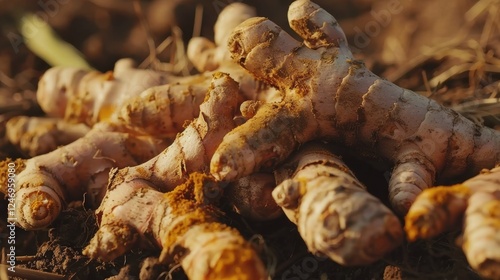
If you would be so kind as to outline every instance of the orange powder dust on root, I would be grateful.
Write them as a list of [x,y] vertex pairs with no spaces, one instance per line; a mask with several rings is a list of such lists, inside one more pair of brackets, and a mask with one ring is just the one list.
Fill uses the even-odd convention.
[[[13,160],[10,158],[8,158],[0,162],[0,192],[4,193],[6,196],[8,193],[8,189],[9,183],[12,187],[12,182],[8,183],[9,175],[15,179],[15,176],[12,176],[18,174],[25,169],[25,160],[23,159],[19,159]],[[10,172],[13,171],[15,172]]]

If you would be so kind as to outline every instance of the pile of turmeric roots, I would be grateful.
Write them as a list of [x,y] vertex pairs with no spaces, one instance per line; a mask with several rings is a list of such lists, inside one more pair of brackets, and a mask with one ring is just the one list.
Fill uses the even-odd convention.
[[[344,33],[335,19],[319,6],[307,0],[297,0],[290,5],[288,16],[290,26],[303,41],[298,41],[268,19],[256,17],[254,9],[241,3],[231,4],[222,11],[214,28],[215,41],[193,37],[188,46],[187,55],[200,74],[188,76],[135,68],[132,60],[118,60],[114,70],[107,73],[77,69],[56,67],[47,71],[39,82],[37,99],[48,117],[42,119],[19,117],[10,120],[7,127],[9,139],[33,157],[26,160],[7,160],[1,163],[2,173],[15,162],[16,170],[15,195],[17,226],[27,230],[47,229],[70,202],[85,199],[95,207],[100,228],[83,252],[89,258],[110,261],[139,246],[158,246],[161,250],[160,261],[180,264],[190,279],[267,279],[271,277],[259,255],[237,230],[224,223],[218,204],[223,197],[236,211],[248,219],[269,220],[284,214],[295,224],[310,252],[347,266],[371,264],[401,245],[405,238],[410,241],[434,237],[457,224],[462,224],[461,246],[472,268],[485,278],[500,278],[500,171],[495,165],[500,162],[500,133],[479,125],[425,97],[378,77],[353,57]],[[353,156],[391,173],[388,186],[390,207],[371,194],[341,159],[340,154]],[[436,181],[464,181],[451,187],[435,187]],[[5,175],[1,187],[7,187]]]

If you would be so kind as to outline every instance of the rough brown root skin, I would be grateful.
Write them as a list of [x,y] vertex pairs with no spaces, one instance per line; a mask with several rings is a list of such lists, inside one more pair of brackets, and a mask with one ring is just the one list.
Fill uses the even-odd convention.
[[183,132],[179,133],[171,145],[152,159],[140,165],[127,167],[119,171],[110,185],[115,186],[121,184],[126,184],[135,180],[149,180],[158,190],[167,191],[171,190],[186,180],[189,173],[208,169],[209,161],[224,135],[235,127],[233,120],[238,105],[238,84],[226,74],[216,72],[204,103],[200,107],[199,117],[187,125]]
[[[159,230],[153,227],[149,233],[151,226],[149,222],[156,208],[168,207],[161,205],[162,201],[162,194],[150,187],[147,181],[137,181],[132,184],[123,185],[121,188],[114,188],[108,189],[99,207],[96,211],[100,228],[89,244],[84,250],[84,254],[92,258],[110,261],[122,255],[134,246],[139,248],[141,244],[152,243],[158,246],[161,244],[159,239],[155,235]],[[122,229],[127,229],[137,234],[123,234]],[[114,244],[121,244],[128,244],[128,247],[115,247]],[[111,179],[116,173],[116,169],[111,172]]]
[[[271,167],[284,160],[290,155],[291,151],[295,150],[316,126],[307,122],[311,115],[303,112],[301,105],[307,106],[307,104],[294,104],[289,106],[283,103],[278,104],[266,103],[261,106],[257,112],[257,114],[242,125],[237,127],[225,136],[211,160],[210,167],[211,172],[217,179],[230,182],[247,175],[254,173],[262,167]],[[255,163],[261,163],[256,167]]]
[[344,163],[321,144],[317,143],[309,143],[304,146],[287,164],[277,170],[276,176],[278,181],[282,181],[273,192],[274,198],[292,222],[296,223],[300,234],[311,252],[327,256],[336,262],[343,265],[365,265],[376,261],[401,244],[403,237],[402,227],[397,217],[376,198],[369,194]]
[[467,201],[471,194],[470,189],[463,185],[457,185],[450,187],[437,187],[429,189],[423,192],[411,206],[411,211],[405,216],[405,229],[407,237],[409,241],[414,241],[418,239],[426,239],[434,237],[451,228],[452,226],[457,224],[467,206]]
[[500,181],[500,165],[490,170],[484,170],[478,175],[462,183],[471,189],[472,193],[468,201],[468,206],[464,215],[464,222],[462,242],[462,248],[470,264],[481,276],[491,279],[500,279]]
[[220,65],[225,63],[231,60],[230,54],[227,48],[227,44],[228,38],[235,27],[247,19],[256,16],[256,12],[254,8],[242,3],[237,2],[226,6],[220,13],[214,26],[214,31],[215,43],[205,38],[199,37],[192,38],[189,43],[187,49],[187,54],[188,58],[193,64],[196,69],[201,72],[209,71],[213,71],[220,67]]
[[51,117],[62,118],[65,116],[69,100],[72,100],[77,94],[80,82],[84,76],[90,73],[90,71],[82,69],[78,69],[73,67],[53,67],[45,72],[38,84],[37,97],[38,104],[40,105],[44,112]]
[[495,194],[478,192],[472,195],[469,201],[469,206],[465,214],[464,226],[464,230],[462,247],[470,265],[484,277],[490,279],[496,279],[500,278],[500,255],[499,251],[500,245],[500,239],[499,235],[500,229],[500,190]]
[[91,126],[100,121],[107,120],[118,107],[127,99],[138,94],[151,87],[168,83],[176,79],[172,74],[134,68],[132,60],[124,59],[116,62],[114,71],[103,73],[95,71],[88,72],[83,70],[65,67],[55,67],[48,70],[40,80],[37,93],[37,97],[43,110],[50,116],[57,117],[63,117],[70,122],[82,122]]
[[125,223],[115,222],[117,223],[102,225],[99,229],[86,248],[81,253],[92,259],[98,259],[105,262],[111,261],[122,255],[134,247],[138,241],[139,237],[139,234],[135,228]]
[[500,275],[500,237],[498,233],[500,229],[500,167],[496,167],[491,170],[484,170],[478,175],[463,182],[462,184],[450,187],[439,187],[426,190],[419,196],[408,212],[405,229],[407,235],[410,240],[430,238],[449,229],[451,225],[463,223],[462,236],[459,243],[463,250],[471,267],[483,277],[490,279],[498,279]]
[[280,217],[283,213],[281,208],[277,205],[272,196],[272,192],[276,186],[274,175],[269,173],[256,173],[242,178],[226,187],[224,191],[224,196],[229,204],[233,207],[234,211],[246,218],[259,221],[271,220]]
[[[190,279],[225,279],[220,277],[230,275],[238,275],[244,279],[267,279],[264,267],[258,256],[236,230],[217,221],[221,212],[211,205],[219,200],[222,191],[212,177],[199,173],[192,173],[186,182],[170,192],[163,194],[150,187],[146,181],[129,184],[109,189],[104,200],[97,212],[101,218],[101,227],[84,252],[87,256],[109,260],[117,257],[125,252],[129,247],[121,248],[115,248],[115,244],[122,242],[126,244],[141,244],[152,242],[163,249],[159,260],[165,262],[179,260],[184,270]],[[132,234],[137,232],[137,239],[132,235],[123,235],[122,229],[131,229]],[[111,250],[111,258],[107,251]]]
[[249,280],[256,279],[267,279],[267,274],[263,264],[249,243],[241,237],[237,231],[221,224],[212,223],[207,225],[196,225],[187,232],[185,234],[181,243],[190,252],[182,259],[181,263],[189,279],[245,279]]
[[112,119],[131,130],[139,133],[164,138],[173,138],[175,135],[183,130],[186,122],[190,121],[199,115],[199,111],[200,105],[205,98],[210,83],[209,79],[203,80],[191,84],[171,84],[153,87],[146,90],[140,94],[127,100],[115,114]]
[[[455,112],[411,91],[399,87],[377,76],[368,70],[363,63],[354,59],[344,38],[344,34],[333,17],[312,2],[303,0],[294,2],[288,13],[290,25],[305,41],[305,45],[297,41],[272,22],[264,18],[252,18],[239,25],[229,39],[229,49],[234,59],[256,77],[280,89],[284,94],[283,100],[261,106],[255,116],[227,135],[212,159],[210,172],[220,180],[232,181],[250,174],[265,166],[280,163],[299,145],[315,139],[330,140],[357,151],[363,151],[360,156],[376,157],[396,167],[391,183],[392,204],[403,215],[415,198],[422,190],[433,185],[436,179],[443,180],[460,176],[472,176],[484,168],[490,168],[500,161],[500,133],[485,127],[480,127]],[[287,127],[279,129],[268,129],[273,120],[282,120],[290,115],[303,117],[294,119],[307,123],[302,127]],[[411,162],[404,160],[410,146],[418,160]],[[295,110],[280,110],[286,106]],[[265,111],[272,106],[279,109]],[[403,162],[404,166],[399,166],[398,161]]]
[[[139,164],[151,158],[162,150],[165,146],[164,142],[150,137],[136,136],[130,134],[112,131],[114,126],[102,123],[93,127],[91,132],[71,144],[59,148],[55,151],[26,160],[24,170],[18,173],[16,177],[16,214],[19,226],[27,230],[40,229],[48,226],[56,219],[60,211],[71,201],[83,199],[84,194],[87,193],[87,198],[95,205],[99,205],[105,187],[108,180],[108,172],[113,168]],[[42,218],[37,214],[45,208],[32,208],[33,198],[44,197],[43,202],[52,209]]]
[[61,119],[18,116],[9,120],[6,125],[6,135],[10,142],[26,154],[33,157],[53,151],[58,147],[66,145],[82,137],[89,132],[90,128],[83,124],[77,124],[69,123]]
[[[16,178],[12,175],[16,175],[21,172],[25,169],[25,159],[14,159],[8,158],[0,162],[0,192],[7,196],[9,195],[9,189],[14,190],[15,182],[11,182]],[[9,183],[9,174],[11,174],[11,180]],[[14,196],[14,194],[11,195]]]
[[418,195],[419,194],[433,184],[436,172],[435,168],[432,162],[423,155],[421,153],[414,145],[408,145],[411,147],[407,148],[405,153],[403,148],[400,154],[398,157],[389,182],[389,199],[395,211],[400,215],[404,216]]
[[21,189],[16,192],[16,210],[15,214],[17,224],[24,228],[33,229],[38,229],[51,223],[59,214],[62,210],[63,206],[63,202],[60,196],[51,188],[42,185],[42,186],[33,187],[28,189],[27,188]]
[[183,131],[187,123],[198,116],[201,104],[205,99],[207,93],[210,89],[211,82],[215,73],[220,72],[228,73],[232,79],[239,83],[239,91],[238,102],[242,102],[244,99],[257,100],[277,100],[281,98],[280,93],[273,88],[266,86],[259,82],[238,65],[232,63],[228,63],[218,68],[218,71],[212,72],[208,72],[198,75],[179,78],[178,82],[149,88],[142,93],[128,99],[116,111],[112,117],[113,122],[119,123],[126,128],[138,133],[160,137],[173,137],[178,133]]
[[[195,173],[190,176],[190,180],[169,193],[165,194],[164,198],[172,204],[176,204],[179,208],[171,212],[182,217],[182,221],[168,225],[171,229],[164,235],[163,250],[159,260],[165,260],[173,257],[173,253],[184,251],[181,263],[186,273],[190,279],[224,279],[229,276],[239,275],[244,279],[266,279],[267,275],[263,264],[255,252],[236,230],[217,222],[219,213],[215,208],[208,206],[203,207],[206,203],[202,196],[196,194],[207,194],[205,189],[213,189],[214,180],[204,175],[200,176]],[[186,191],[194,191],[196,200],[182,200]]]

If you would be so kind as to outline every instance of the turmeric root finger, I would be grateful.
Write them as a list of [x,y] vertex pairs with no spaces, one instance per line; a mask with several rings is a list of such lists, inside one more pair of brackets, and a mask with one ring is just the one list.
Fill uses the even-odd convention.
[[229,52],[227,49],[227,41],[233,29],[240,23],[249,18],[256,16],[256,12],[254,8],[242,3],[236,2],[226,6],[222,11],[221,11],[214,26],[214,43],[205,38],[199,37],[192,38],[188,44],[187,53],[188,58],[193,64],[196,69],[201,72],[218,70],[217,69],[220,65],[228,62],[232,63]]
[[298,229],[309,250],[313,253],[327,256],[336,262],[343,265],[365,265],[376,261],[402,243],[403,235],[401,224],[396,216],[376,198],[369,194],[344,163],[319,143],[308,143],[283,167],[279,168],[276,174],[278,181],[288,177],[272,192],[276,201],[282,208],[291,221],[297,224]]
[[183,132],[178,134],[173,143],[163,151],[148,161],[140,165],[133,165],[119,170],[113,180],[108,183],[112,185],[126,184],[135,180],[149,180],[158,190],[169,191],[186,180],[189,173],[208,169],[209,161],[225,134],[235,127],[233,120],[238,102],[238,84],[226,74],[216,72],[205,101],[200,107],[199,117],[186,126]]
[[[211,177],[194,173],[190,176],[187,182],[164,196],[167,205],[171,205],[173,209],[156,213],[164,214],[153,218],[152,224],[162,224],[162,252],[160,256],[160,261],[170,260],[180,252],[183,257],[181,264],[189,279],[205,279],[210,280],[227,279],[237,275],[242,279],[257,279],[262,280],[267,279],[267,273],[261,260],[248,242],[240,235],[238,231],[217,221],[220,213],[216,208],[208,204],[217,202],[220,197],[213,194],[222,194],[221,186]],[[186,191],[192,191],[194,200],[187,201]],[[175,213],[170,216],[166,213]]]
[[[256,17],[247,20],[235,28],[229,41],[229,50],[232,54],[233,60],[239,63],[250,72],[258,79],[279,87],[286,85],[293,89],[293,82],[285,77],[295,71],[305,74],[304,66],[300,64],[300,59],[288,56],[292,53],[297,52],[297,56],[307,58],[315,58],[319,65],[321,59],[320,54],[310,49],[301,46],[301,44],[275,24],[264,18]],[[303,75],[303,79],[307,79],[310,75]],[[315,68],[311,66],[310,70],[315,72]]]
[[[155,213],[155,209],[165,207],[161,205],[163,194],[151,188],[146,180],[137,180],[129,184],[120,186],[120,188],[112,188],[108,189],[99,207],[96,211],[99,225],[99,229],[86,248],[84,249],[83,254],[95,259],[100,259],[104,261],[111,261],[135,247],[144,246],[150,243],[157,245],[161,244],[160,237],[156,235],[158,230],[150,232],[147,236],[146,231],[152,215]],[[110,173],[110,180],[116,173],[116,169]]]
[[462,248],[470,265],[484,277],[491,279],[496,279],[500,278],[500,239],[499,235],[500,229],[500,187],[495,193],[483,192],[475,192],[469,199],[469,204],[465,213],[464,226],[462,244]]
[[460,243],[470,265],[482,276],[489,279],[496,279],[500,277],[500,237],[498,233],[500,229],[500,166],[490,170],[485,170],[480,174],[458,185],[450,187],[437,187],[424,191],[417,199],[410,209],[405,219],[406,223],[405,230],[409,240],[431,238],[447,230],[463,221],[463,235]]
[[260,172],[242,178],[226,187],[224,191],[224,196],[228,203],[232,206],[233,210],[248,219],[259,221],[271,220],[283,215],[281,208],[277,205],[272,196],[272,192],[276,186],[275,178],[273,174]]
[[215,43],[206,38],[202,37],[195,37],[190,39],[187,48],[187,56],[190,61],[197,70],[201,72],[208,71],[212,71],[218,68],[219,64],[219,58],[216,54],[218,49]]
[[207,225],[194,225],[180,238],[178,238],[176,246],[183,248],[188,252],[181,261],[181,265],[186,273],[189,279],[210,279],[214,280],[223,279],[232,279],[236,275],[241,279],[258,279],[262,280],[267,279],[267,273],[263,264],[249,243],[234,229],[219,223],[212,223]]
[[[171,137],[183,131],[186,122],[191,120],[198,116],[200,105],[204,100],[206,95],[209,90],[214,72],[207,72],[200,75],[190,76],[181,78],[175,83],[159,86],[152,87],[139,94],[124,101],[121,107],[117,109],[112,117],[112,120],[135,132],[150,135],[157,137]],[[220,72],[228,73],[232,78],[239,83],[240,96],[238,96],[240,102],[245,99],[256,100],[261,100],[280,99],[280,95],[276,90],[257,81],[241,67],[237,64],[231,63],[220,67]]]
[[44,228],[52,223],[68,202],[82,199],[86,192],[91,203],[98,204],[104,194],[106,184],[108,180],[108,174],[111,168],[139,164],[151,158],[160,152],[165,146],[164,142],[148,137],[138,137],[126,133],[114,132],[112,126],[102,123],[97,125],[85,136],[68,145],[59,148],[47,154],[41,155],[24,161],[24,169],[19,171],[16,177],[16,212],[17,222],[20,227],[28,230]]
[[306,46],[298,42],[272,22],[263,18],[252,18],[242,23],[234,30],[230,39],[229,47],[234,59],[257,78],[277,87],[285,94],[282,101],[272,102],[260,107],[255,116],[226,135],[211,161],[211,173],[221,180],[232,181],[255,172],[264,166],[282,162],[298,146],[308,141],[317,139],[328,140],[344,146],[358,156],[369,161],[377,159],[383,164],[395,166],[393,177],[390,181],[391,202],[400,214],[404,214],[418,193],[434,184],[434,180],[443,180],[461,176],[472,176],[484,168],[492,168],[500,159],[500,133],[488,128],[478,126],[457,113],[411,91],[399,87],[377,76],[368,70],[363,63],[354,59],[334,18],[311,1],[302,0],[292,3],[290,22],[295,31],[305,39]]
[[38,103],[42,109],[48,116],[56,118],[64,118],[68,104],[78,93],[79,84],[83,77],[89,73],[89,71],[72,67],[53,67],[46,71],[39,82],[36,96]]
[[6,135],[10,142],[31,157],[33,157],[53,151],[58,147],[66,145],[84,136],[91,129],[83,124],[75,124],[69,123],[61,119],[53,118],[45,118],[18,116],[9,120],[6,125]]
[[283,104],[265,104],[257,110],[257,114],[242,125],[234,129],[224,137],[223,141],[212,158],[211,163],[211,171],[214,176],[220,180],[233,181],[243,176],[247,176],[257,170],[262,166],[270,167],[286,159],[293,150],[297,148],[302,137],[299,136],[301,132],[307,133],[309,128],[314,126],[308,126],[307,117],[303,112],[295,112]]
[[419,194],[433,184],[436,172],[433,163],[426,158],[418,149],[415,149],[414,145],[408,145],[409,147],[400,151],[402,151],[396,160],[389,183],[389,199],[393,208],[397,213],[404,214],[406,213],[411,205]]
[[85,123],[90,126],[102,120],[108,120],[112,113],[127,99],[151,87],[168,83],[177,79],[171,74],[142,69],[133,68],[133,62],[129,59],[122,59],[116,63],[114,71],[103,73],[95,71],[87,71],[64,67],[54,67],[45,72],[38,85],[37,98],[44,112],[53,117],[63,117],[68,121]]
[[465,213],[463,235],[461,245],[470,265],[485,278],[496,279],[500,278],[500,184],[500,167],[498,166],[490,170],[484,170],[478,175],[462,183],[471,189],[472,193],[468,201],[468,205]]
[[405,219],[405,229],[407,236],[410,241],[414,241],[418,239],[425,239],[434,237],[450,229],[459,222],[467,206],[467,201],[470,196],[470,190],[466,187],[462,185],[458,185],[450,187],[439,187],[431,188],[422,192],[417,198],[411,207]]
[[288,18],[289,24],[294,31],[304,39],[306,45],[310,48],[315,49],[321,47],[335,46],[340,48],[340,44],[347,48],[347,41],[344,32],[339,26],[338,21],[320,7],[307,0],[296,1],[291,4],[288,11]]
[[[212,204],[217,202],[220,196],[212,196],[213,193],[221,193],[220,188],[212,178],[199,173],[192,174],[187,181],[169,193],[163,194],[150,187],[150,182],[138,180],[132,183],[109,189],[101,205],[97,211],[100,222],[100,229],[82,253],[92,258],[109,261],[121,255],[131,248],[152,244],[163,249],[159,261],[166,262],[179,262],[190,279],[225,279],[230,276],[238,275],[244,279],[267,279],[264,266],[260,259],[251,247],[236,230],[218,221],[219,212]],[[123,234],[125,230],[130,230],[128,234]]]
[[152,87],[146,90],[140,94],[125,101],[121,107],[117,110],[112,117],[115,121],[132,130],[144,134],[164,138],[173,137],[178,133],[182,131],[185,122],[189,121],[196,117],[199,113],[200,104],[204,101],[211,80],[203,80],[199,83],[189,84],[170,84]]

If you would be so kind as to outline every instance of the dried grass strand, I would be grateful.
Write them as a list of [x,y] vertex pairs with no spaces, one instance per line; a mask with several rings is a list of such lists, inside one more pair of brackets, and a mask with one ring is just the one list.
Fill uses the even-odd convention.
[[158,60],[157,56],[155,43],[151,35],[150,29],[143,11],[142,6],[140,0],[135,0],[133,1],[134,9],[141,23],[141,25],[146,35],[148,47],[149,49],[149,55],[147,59],[154,69],[155,69],[155,64],[156,64]]

